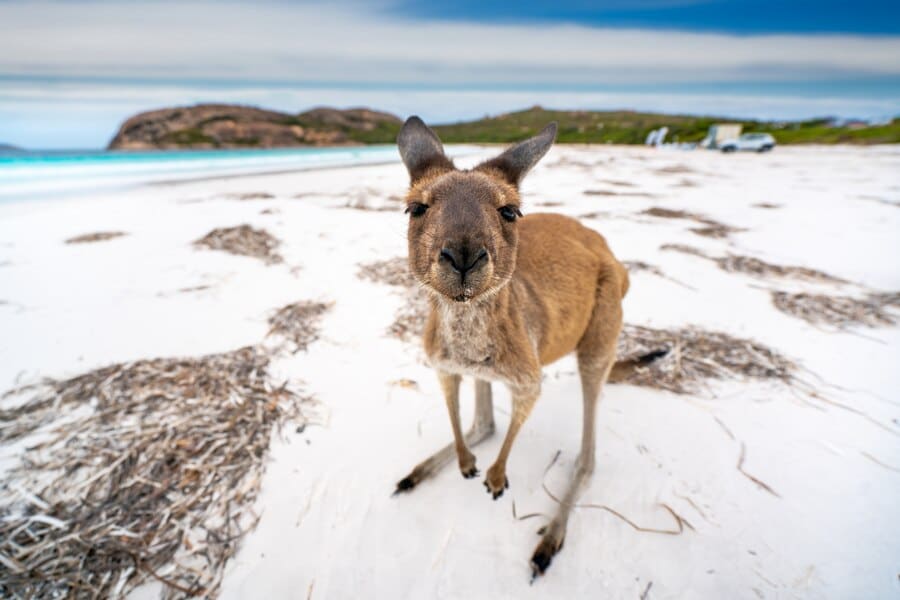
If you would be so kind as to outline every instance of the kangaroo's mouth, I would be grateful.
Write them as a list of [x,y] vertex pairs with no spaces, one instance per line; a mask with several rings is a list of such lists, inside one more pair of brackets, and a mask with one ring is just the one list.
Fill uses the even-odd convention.
[[426,285],[434,292],[441,296],[449,302],[460,303],[467,303],[478,297],[490,287],[493,275],[493,271],[490,264],[465,275],[465,279],[456,271],[447,267],[446,263],[440,262],[432,263],[430,276],[426,279]]

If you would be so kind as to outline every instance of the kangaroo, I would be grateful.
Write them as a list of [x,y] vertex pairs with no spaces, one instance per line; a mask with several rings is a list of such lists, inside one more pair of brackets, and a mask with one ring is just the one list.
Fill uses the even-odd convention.
[[[600,391],[615,363],[616,344],[622,325],[622,300],[630,286],[627,271],[613,255],[603,237],[574,219],[556,214],[522,214],[519,187],[525,175],[547,152],[556,138],[556,123],[549,124],[539,134],[468,170],[459,170],[445,154],[439,137],[416,116],[407,119],[398,136],[399,151],[411,179],[407,195],[409,268],[430,296],[431,311],[425,327],[424,344],[429,363],[436,369],[448,410],[455,441],[419,464],[397,484],[395,493],[408,491],[449,463],[455,453],[462,476],[469,479],[479,474],[471,448],[495,433],[491,382],[503,382],[512,394],[512,416],[496,461],[485,472],[484,487],[495,500],[510,486],[505,469],[512,446],[541,391],[542,368],[571,352],[576,352],[583,394],[583,420],[581,448],[573,477],[551,522],[539,531],[542,537],[531,557],[532,578],[543,574],[563,545],[569,514],[595,466],[595,417]],[[459,390],[463,374],[475,378],[475,417],[471,428],[464,434],[460,423]]]

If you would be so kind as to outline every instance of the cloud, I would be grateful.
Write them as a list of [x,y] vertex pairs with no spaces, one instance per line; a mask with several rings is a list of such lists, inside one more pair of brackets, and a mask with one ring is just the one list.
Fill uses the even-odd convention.
[[[554,108],[631,109],[764,118],[798,118],[828,114],[881,117],[900,113],[900,36],[804,35],[737,35],[641,29],[607,29],[557,23],[487,24],[403,16],[395,1],[330,3],[265,0],[255,3],[203,0],[153,2],[149,0],[107,1],[0,0],[0,140],[33,147],[103,147],[126,116],[156,107],[207,102],[236,102],[295,112],[317,105],[372,106],[404,115],[415,112],[438,123],[473,118],[540,104]],[[646,0],[652,5],[693,0]]]
[[173,2],[56,2],[39,0],[0,2],[0,19],[5,25],[0,41],[0,73],[20,74],[210,78],[336,82],[382,82],[454,85],[545,85],[648,82],[788,80],[800,78],[817,80],[851,76],[897,77],[900,73],[900,36],[798,35],[736,35],[629,29],[606,29],[567,25],[513,25],[401,20],[367,4],[344,4],[267,2],[247,3],[199,1]]

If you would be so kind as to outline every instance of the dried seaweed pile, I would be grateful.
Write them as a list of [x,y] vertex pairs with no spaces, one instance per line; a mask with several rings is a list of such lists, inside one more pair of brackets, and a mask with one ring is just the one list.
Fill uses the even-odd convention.
[[897,316],[887,309],[900,307],[900,293],[871,293],[859,299],[846,296],[832,296],[823,294],[803,293],[791,293],[780,291],[772,291],[772,302],[777,309],[789,315],[803,320],[813,325],[826,324],[843,328],[854,326],[874,327],[895,325]]
[[118,231],[108,231],[106,232],[97,232],[76,236],[65,240],[65,244],[76,244],[97,242],[110,240],[127,235],[126,233]]
[[730,234],[745,231],[745,229],[738,228],[720,223],[702,227],[688,229],[692,232],[698,235],[718,239],[726,239]]
[[642,272],[648,272],[661,277],[665,276],[659,267],[642,261],[621,261],[621,264],[631,273]]
[[670,250],[709,259],[714,261],[715,258],[699,249],[695,247],[683,244],[669,243],[671,244],[664,244],[660,246],[660,250]]
[[756,258],[747,256],[730,254],[714,259],[720,268],[726,271],[744,273],[763,278],[773,276],[810,281],[833,283],[847,283],[847,281],[818,270],[805,267],[786,265],[778,265],[766,262]]
[[361,278],[376,282],[403,288],[405,293],[405,302],[396,313],[394,322],[389,326],[389,333],[405,341],[410,341],[422,335],[424,327],[430,308],[426,293],[415,278],[409,271],[406,259],[401,257],[374,262],[361,265],[357,275]]
[[652,207],[638,213],[661,218],[667,218],[691,220],[704,225],[704,227],[694,228],[689,229],[691,232],[707,237],[720,238],[726,238],[729,234],[744,231],[744,229],[734,227],[715,220],[698,213],[694,213],[677,209],[669,209],[661,207]]
[[397,195],[386,195],[374,188],[352,190],[347,196],[345,207],[357,210],[381,212],[393,212],[400,211],[403,207],[404,198]]
[[582,170],[591,171],[596,167],[603,165],[606,161],[601,160],[593,162],[589,162],[572,158],[567,156],[561,156],[556,162],[546,165],[549,167],[573,167]]
[[202,238],[195,241],[195,246],[216,250],[221,250],[232,254],[259,258],[270,264],[282,262],[282,258],[276,251],[280,244],[279,240],[263,229],[255,229],[246,223],[235,227],[223,228],[217,228],[211,231]]
[[[888,309],[900,307],[900,292],[871,292],[860,298],[812,293],[794,293],[772,290],[772,302],[777,309],[791,316],[802,319],[813,325],[825,324],[839,327],[860,326],[874,327],[894,325],[898,318]],[[772,264],[753,257],[729,254],[718,257],[710,255],[695,247],[679,244],[664,244],[661,249],[681,252],[711,260],[722,270],[746,274],[762,279],[774,277],[829,284],[846,284],[850,282],[818,270],[799,266]]]
[[734,337],[721,332],[708,331],[693,327],[669,330],[630,325],[625,325],[619,340],[617,353],[620,361],[627,361],[650,355],[662,355],[643,366],[638,366],[623,377],[611,377],[610,382],[623,382],[684,394],[696,392],[706,379],[774,379],[793,384],[797,365],[773,350],[754,341]]
[[590,189],[582,191],[584,195],[593,196],[609,196],[632,197],[652,198],[657,196],[656,195],[648,192],[630,191],[622,191],[602,189]]
[[639,213],[660,218],[666,218],[690,220],[707,225],[717,225],[721,223],[698,213],[694,213],[678,209],[669,209],[661,207],[652,207],[644,210]]
[[391,334],[405,341],[413,341],[423,336],[425,323],[431,309],[425,292],[417,288],[410,288],[407,297],[407,302],[396,312],[395,319],[389,328]]
[[900,292],[875,292],[868,295],[873,301],[881,303],[882,305],[896,308],[900,308]]
[[612,213],[607,211],[590,211],[592,212],[585,213],[578,215],[578,219],[607,219],[612,217]]
[[307,349],[308,345],[319,338],[320,329],[319,325],[321,317],[330,308],[331,304],[309,301],[301,301],[281,307],[267,320],[270,327],[268,335],[279,335],[293,343],[294,347],[294,353]]
[[667,166],[656,169],[655,172],[658,174],[668,175],[671,174],[680,174],[697,173],[697,171],[686,165],[682,164],[673,164]]
[[695,290],[695,288],[667,275],[657,266],[641,261],[621,261],[622,263],[630,273],[646,272],[670,281],[688,289]]
[[246,193],[241,193],[229,194],[228,197],[234,199],[243,201],[260,200],[264,200],[273,199],[276,197],[272,194],[267,192],[250,192]]
[[625,187],[634,187],[637,185],[630,181],[625,180],[607,179],[603,182],[616,186]]
[[659,247],[664,250],[672,250],[705,258],[714,262],[720,269],[730,272],[742,273],[761,278],[777,277],[803,280],[808,281],[834,283],[849,283],[844,280],[815,269],[797,266],[772,264],[750,256],[727,254],[721,257],[712,256],[695,247],[679,244],[666,244]]
[[358,276],[363,279],[392,286],[414,287],[418,286],[418,282],[409,270],[407,260],[401,256],[395,258],[372,262],[361,265],[358,271]]
[[267,373],[269,357],[252,346],[232,352],[190,359],[153,359],[105,367],[68,380],[56,380],[6,394],[36,394],[31,400],[0,411],[0,442],[10,443],[37,431],[39,442],[26,450],[21,464],[7,473],[0,506],[0,595],[7,598],[58,597],[88,598],[117,596],[153,579],[164,583],[168,597],[215,596],[227,559],[234,554],[243,535],[256,523],[252,509],[258,490],[272,431],[287,419],[300,417],[306,400],[283,385],[273,385]]

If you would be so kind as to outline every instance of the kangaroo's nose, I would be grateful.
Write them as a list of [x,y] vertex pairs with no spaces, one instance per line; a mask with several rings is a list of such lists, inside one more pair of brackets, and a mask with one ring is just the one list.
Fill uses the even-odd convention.
[[449,263],[450,266],[464,278],[466,273],[470,271],[487,259],[487,251],[483,247],[476,250],[472,250],[464,246],[457,249],[449,247],[442,248],[440,255],[441,259]]

